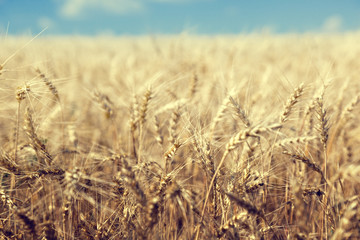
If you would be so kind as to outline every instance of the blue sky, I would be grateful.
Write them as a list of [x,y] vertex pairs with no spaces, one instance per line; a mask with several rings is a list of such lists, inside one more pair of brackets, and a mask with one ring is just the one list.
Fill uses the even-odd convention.
[[46,35],[99,35],[103,34],[124,35],[165,34],[175,34],[185,32],[196,34],[232,34],[268,31],[276,33],[330,32],[339,32],[360,30],[360,0],[237,0],[0,0],[0,35],[11,34],[36,34],[47,26]]

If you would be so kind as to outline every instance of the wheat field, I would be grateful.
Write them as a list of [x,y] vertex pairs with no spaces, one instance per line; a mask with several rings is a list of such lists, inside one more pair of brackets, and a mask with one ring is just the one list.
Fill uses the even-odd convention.
[[1,186],[0,231],[1,239],[335,239],[360,239],[359,183],[360,179],[360,106],[360,57],[359,32],[339,35],[304,34],[300,35],[249,35],[208,37],[187,35],[152,37],[39,37],[34,39],[8,36],[1,39],[0,66],[1,107],[0,112],[1,139],[0,160]]

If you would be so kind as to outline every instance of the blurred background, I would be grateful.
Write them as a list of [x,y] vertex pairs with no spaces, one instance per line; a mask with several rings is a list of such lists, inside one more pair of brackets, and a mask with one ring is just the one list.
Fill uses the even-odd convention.
[[183,33],[209,35],[225,34],[270,33],[290,33],[339,32],[356,31],[360,29],[360,0],[304,0],[300,1],[268,0],[247,1],[243,0],[38,0],[34,1],[26,0],[0,0],[0,36],[11,35],[33,35],[46,28],[45,35],[136,35],[159,34],[176,34]]

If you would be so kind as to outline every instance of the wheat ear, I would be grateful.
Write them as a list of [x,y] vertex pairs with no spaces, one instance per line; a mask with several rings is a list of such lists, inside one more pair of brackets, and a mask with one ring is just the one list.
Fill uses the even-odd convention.
[[170,143],[174,145],[176,140],[178,136],[177,135],[177,127],[180,117],[181,113],[180,112],[180,107],[178,104],[171,114],[171,116],[169,126],[169,137],[168,139]]
[[158,118],[155,114],[154,119],[154,125],[156,133],[155,140],[156,138],[157,143],[161,146],[163,145],[163,141],[164,139],[161,133],[160,123]]
[[32,146],[36,152],[39,161],[44,160],[46,165],[50,166],[53,159],[52,157],[47,150],[45,144],[43,144],[36,134],[32,117],[32,115],[29,108],[27,108],[25,112],[25,124],[24,128],[28,137],[29,137]]
[[299,99],[302,95],[304,91],[304,85],[302,82],[299,87],[296,88],[291,96],[287,101],[285,105],[283,113],[281,114],[280,121],[281,123],[285,123],[287,120],[293,108],[298,101]]
[[192,75],[190,82],[189,95],[189,96],[191,100],[194,96],[197,90],[198,82],[198,77],[196,73],[194,72]]
[[20,109],[22,100],[26,99],[28,92],[30,92],[30,86],[26,84],[22,87],[18,87],[17,91],[16,92],[16,98],[18,102],[17,114],[16,125],[16,131],[14,151],[14,156],[15,162],[17,159],[17,149],[19,134],[20,116]]
[[229,95],[227,95],[223,100],[221,105],[218,110],[215,117],[210,126],[210,140],[212,140],[213,136],[214,135],[216,126],[219,121],[224,117],[227,106],[230,100],[229,97]]
[[341,128],[344,124],[351,116],[351,114],[356,106],[356,105],[360,103],[360,95],[358,95],[353,98],[353,99],[345,108],[345,109],[340,116],[340,117],[329,139],[328,148],[328,154],[330,153],[336,137],[337,137],[338,133],[340,133],[342,128]]
[[141,160],[142,141],[144,130],[144,125],[146,121],[146,117],[148,113],[148,107],[149,103],[152,98],[152,93],[153,95],[152,89],[149,87],[146,91],[143,97],[143,101],[139,112],[139,122],[140,126],[139,135],[139,146],[138,151],[137,162],[140,162]]
[[178,150],[182,144],[176,141],[175,141],[173,145],[171,146],[169,150],[164,153],[165,163],[165,172],[168,173],[170,171],[171,163],[172,160],[175,155],[175,154]]
[[251,124],[246,114],[246,113],[236,101],[230,96],[229,97],[230,103],[231,103],[235,111],[237,117],[244,123],[245,127],[250,127]]
[[224,153],[214,174],[210,183],[208,191],[207,191],[201,215],[201,219],[200,222],[202,222],[204,215],[206,207],[207,202],[212,188],[213,186],[218,173],[219,173],[220,169],[224,163],[227,156],[231,151],[235,149],[238,145],[244,141],[249,137],[259,137],[259,134],[266,131],[272,131],[280,128],[283,126],[280,124],[274,124],[274,125],[267,127],[258,126],[253,128],[243,130],[231,138],[227,145]]
[[65,147],[65,139],[64,120],[64,113],[61,101],[59,96],[58,91],[55,85],[50,81],[48,77],[46,77],[44,73],[38,68],[34,71],[39,74],[40,77],[48,88],[49,88],[49,90],[57,100],[61,110],[61,114],[62,130],[62,148],[64,151]]

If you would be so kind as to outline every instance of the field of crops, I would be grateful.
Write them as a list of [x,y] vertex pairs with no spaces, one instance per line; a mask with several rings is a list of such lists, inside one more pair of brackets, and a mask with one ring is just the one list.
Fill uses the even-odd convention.
[[360,57],[359,32],[340,35],[247,35],[210,37],[185,35],[154,37],[99,37],[95,38],[75,37],[39,37],[34,39],[8,36],[0,39],[0,184],[0,239],[267,239],[360,239],[360,124]]

